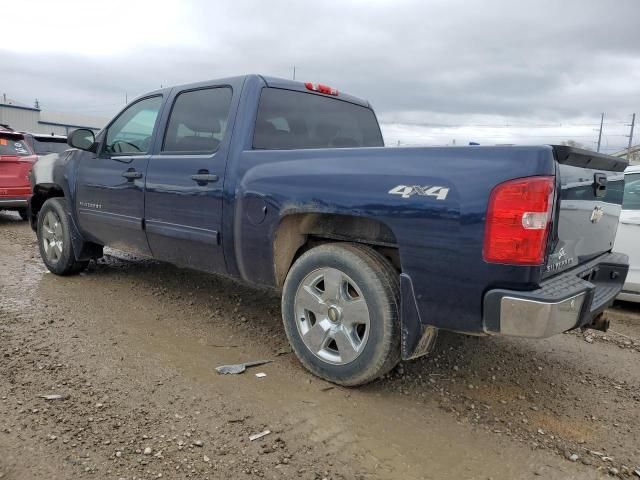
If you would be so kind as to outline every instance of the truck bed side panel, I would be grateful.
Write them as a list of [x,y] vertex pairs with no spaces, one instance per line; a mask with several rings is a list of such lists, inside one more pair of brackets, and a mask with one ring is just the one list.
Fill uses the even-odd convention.
[[[275,233],[282,218],[293,213],[316,212],[359,216],[377,220],[389,227],[397,239],[403,271],[412,278],[419,309],[430,314],[423,322],[452,330],[478,332],[482,329],[482,296],[487,286],[526,288],[540,279],[542,267],[519,267],[487,264],[482,259],[485,214],[489,193],[496,184],[509,179],[535,175],[553,175],[556,170],[551,147],[461,147],[456,148],[376,148],[279,151],[243,151],[229,173],[227,188],[235,193],[236,205],[233,222],[234,259],[241,277],[249,282],[266,285],[274,285],[273,244]],[[439,187],[450,189],[445,198],[416,194],[405,195],[388,193],[398,186]],[[256,212],[266,206],[266,217],[256,222]]]

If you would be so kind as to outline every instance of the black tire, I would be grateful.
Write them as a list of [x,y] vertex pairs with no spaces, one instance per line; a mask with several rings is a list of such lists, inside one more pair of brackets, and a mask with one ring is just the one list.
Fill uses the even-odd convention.
[[27,221],[29,219],[28,210],[26,209],[21,209],[17,211],[19,215],[23,221]]
[[[67,204],[66,199],[59,197],[48,199],[43,205],[38,214],[37,231],[38,243],[41,257],[48,270],[58,275],[70,275],[79,273],[87,267],[89,261],[78,261],[75,257],[71,240],[71,233],[67,209]],[[53,218],[58,221],[60,227],[55,236],[56,247],[52,247],[50,242],[46,237],[51,230],[47,223]],[[55,248],[56,254],[56,258],[46,252]],[[58,240],[61,240],[61,247],[58,246]]]
[[[334,383],[346,386],[355,386],[365,384],[379,378],[393,368],[400,359],[400,339],[399,316],[400,295],[399,290],[399,275],[389,262],[375,250],[362,245],[347,243],[330,243],[313,248],[302,255],[292,266],[285,281],[282,298],[282,312],[285,330],[292,348],[303,365],[315,375]],[[329,346],[316,353],[305,343],[300,329],[314,327],[317,320],[315,313],[312,317],[304,307],[296,306],[296,297],[300,289],[309,289],[308,278],[336,270],[347,277],[340,276],[340,289],[351,289],[351,280],[362,293],[356,293],[356,300],[364,299],[368,312],[367,336],[355,358],[346,363],[336,364],[318,355],[333,351]],[[333,322],[331,328],[336,324],[328,312],[320,323]],[[339,356],[341,348],[334,340],[335,351]],[[346,313],[344,319],[337,321],[349,324]],[[324,288],[325,277],[318,284]]]

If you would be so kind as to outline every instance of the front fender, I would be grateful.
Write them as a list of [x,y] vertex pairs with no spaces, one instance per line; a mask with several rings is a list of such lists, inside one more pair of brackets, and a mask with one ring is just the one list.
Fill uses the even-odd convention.
[[102,256],[102,247],[86,241],[80,232],[77,221],[75,206],[75,195],[77,164],[84,152],[73,149],[60,154],[52,154],[40,157],[32,169],[31,181],[33,193],[29,201],[29,214],[32,228],[35,232],[37,228],[37,215],[46,200],[53,197],[64,197],[66,201],[66,208],[71,228],[71,239],[76,260],[86,260]]

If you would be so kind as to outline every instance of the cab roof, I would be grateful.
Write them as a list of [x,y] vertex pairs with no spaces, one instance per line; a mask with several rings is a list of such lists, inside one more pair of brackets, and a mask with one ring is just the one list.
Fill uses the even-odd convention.
[[293,80],[256,74],[248,74],[246,75],[207,80],[158,89],[152,92],[146,93],[144,96],[169,92],[172,88],[185,89],[203,87],[212,83],[234,83],[246,81],[260,81],[269,87],[286,89],[324,96],[353,103],[365,107],[370,108],[369,102],[364,99],[344,93],[338,88],[332,85],[331,88],[338,94],[325,94],[318,91],[314,91],[307,87],[307,82]]
[[[299,91],[307,93],[317,93],[317,94],[343,100],[369,108],[371,106],[367,100],[344,93],[337,89],[336,90],[337,95],[328,95],[311,90],[308,86],[306,82],[280,78],[276,77],[260,76],[268,87],[280,88]],[[332,86],[330,87],[334,88],[336,87]]]

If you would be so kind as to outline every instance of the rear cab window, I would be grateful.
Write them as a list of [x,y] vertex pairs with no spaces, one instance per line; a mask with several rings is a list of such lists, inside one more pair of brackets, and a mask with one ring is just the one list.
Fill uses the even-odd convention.
[[30,148],[22,136],[5,134],[0,133],[0,155],[5,156],[27,156],[32,155]]
[[253,149],[301,149],[367,147],[383,147],[384,143],[378,123],[373,111],[369,108],[345,101],[325,96],[315,94],[275,88],[264,88],[261,94],[253,140]]

